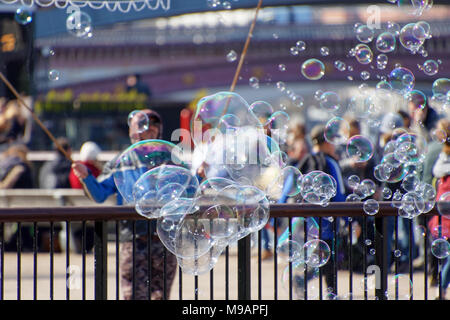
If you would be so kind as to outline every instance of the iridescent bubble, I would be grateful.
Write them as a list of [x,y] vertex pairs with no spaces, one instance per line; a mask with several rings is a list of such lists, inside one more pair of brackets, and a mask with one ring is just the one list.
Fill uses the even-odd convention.
[[367,138],[363,136],[359,135],[355,135],[348,140],[346,148],[347,154],[350,158],[352,158],[357,162],[364,162],[369,160],[373,155],[374,149],[371,141]]
[[377,68],[381,70],[385,69],[387,65],[388,61],[388,59],[387,55],[383,54],[379,54],[377,57]]
[[257,89],[259,88],[259,79],[256,77],[250,77],[249,82],[249,84],[252,88]]
[[53,69],[49,71],[48,76],[49,80],[52,81],[56,81],[60,79],[60,72],[57,70]]
[[363,189],[364,196],[367,197],[374,195],[376,191],[376,184],[370,179],[363,179],[365,180],[361,181],[360,185]]
[[418,90],[413,90],[405,94],[405,98],[409,101],[408,102],[409,105],[414,107],[414,109],[424,109],[427,103],[427,99],[425,94],[422,91]]
[[432,255],[439,259],[446,259],[450,254],[450,243],[444,238],[438,238],[432,242],[431,249]]
[[438,128],[433,130],[432,129],[430,136],[431,134],[431,139],[435,142],[442,144],[446,142],[448,137],[447,138],[447,133],[443,130]]
[[66,20],[66,27],[69,32],[74,36],[82,38],[87,37],[91,34],[92,30],[92,24],[91,17],[87,13],[80,11],[75,11],[71,14],[70,14]]
[[211,8],[215,8],[219,6],[221,4],[221,0],[207,0],[207,6]]
[[410,191],[415,191],[418,186],[419,186],[420,182],[420,181],[419,177],[415,174],[409,174],[405,176],[402,182],[402,187],[405,191],[409,192]]
[[33,16],[32,12],[30,11],[26,8],[18,8],[15,13],[15,19],[18,23],[22,25],[26,25],[31,22],[32,22]]
[[237,53],[233,50],[232,50],[227,54],[226,59],[228,62],[232,62],[236,61],[237,57]]
[[392,33],[388,32],[384,32],[379,35],[378,36],[376,42],[376,47],[378,51],[385,53],[391,52],[395,50],[396,45],[396,41],[395,37]]
[[440,196],[438,201],[437,204],[437,208],[439,213],[442,217],[446,219],[450,219],[450,191],[444,193]]
[[296,47],[298,51],[304,51],[306,48],[306,44],[305,42],[300,40],[301,41],[297,41],[296,44],[296,46],[294,47]]
[[140,110],[135,110],[129,113],[127,121],[129,128],[138,133],[142,133],[148,130],[150,121],[147,114],[144,112]]
[[314,239],[308,241],[304,244],[303,249],[305,256],[306,257],[305,262],[308,266],[308,267],[317,268],[324,266],[329,260],[331,255],[330,249],[328,245],[325,241],[318,239]]
[[335,112],[339,110],[341,108],[340,101],[338,94],[334,92],[330,91],[329,92],[325,92],[321,95],[320,100],[320,106],[327,111],[331,112]]
[[290,49],[290,53],[295,56],[297,56],[299,53],[299,51],[298,47],[291,47]]
[[389,199],[392,197],[392,192],[390,188],[386,187],[385,186],[382,190],[382,194],[383,198],[384,199],[388,200]]
[[357,27],[356,32],[356,36],[359,41],[364,43],[368,43],[372,41],[374,36],[374,31],[366,25],[361,25]]
[[415,82],[415,78],[412,72],[408,69],[403,67],[398,67],[400,68],[396,68],[389,74],[388,78],[389,82],[394,90],[398,91],[401,93],[406,93],[410,91],[414,88]]
[[205,210],[199,217],[199,221],[205,221],[202,219],[206,219],[206,223],[209,223],[208,229],[209,231],[209,236],[213,239],[221,239],[230,237],[238,232],[238,221],[236,212],[230,207],[224,204],[217,204]]
[[429,24],[425,21],[418,21],[414,26],[412,32],[414,37],[418,39],[423,41],[423,40],[431,38],[431,28]]
[[420,194],[415,192],[407,192],[407,193],[403,195],[401,202],[401,206],[399,209],[399,215],[402,217],[412,219],[423,213],[423,212],[425,208],[425,204]]
[[394,257],[398,258],[401,257],[402,253],[401,250],[396,249],[395,251],[394,249]]
[[[182,153],[179,147],[169,142],[161,140],[143,140],[132,145],[124,151],[121,154],[117,159],[113,171],[113,177],[117,188],[123,198],[129,203],[134,203],[137,198],[143,197],[149,192],[156,189],[150,188],[148,184],[150,180],[142,179],[142,188],[134,185],[142,175],[151,169],[166,164],[184,164],[179,157]],[[138,170],[130,170],[129,167],[138,166]],[[139,196],[135,195],[139,189]],[[157,197],[155,192],[154,197]]]
[[439,64],[434,60],[426,60],[420,68],[426,75],[432,76],[438,73],[439,69]]
[[327,122],[324,135],[326,141],[335,145],[342,144],[346,142],[348,138],[350,130],[350,127],[347,121],[340,117],[334,117]]
[[[276,177],[267,187],[265,191],[267,195],[278,199],[280,196],[283,190],[285,190],[287,196],[291,197],[295,196],[300,193],[300,186],[298,182],[301,178],[302,174],[296,167],[292,166],[286,166],[278,172]],[[290,187],[290,188],[286,190],[288,182]]]
[[279,244],[278,243],[277,250],[276,248],[278,254],[282,259],[287,261],[288,262],[292,262],[296,263],[303,262],[304,258],[302,249],[303,249],[302,245],[298,242],[294,240],[286,240]]
[[370,48],[365,44],[357,44],[355,48],[355,57],[359,63],[363,64],[367,64],[371,63],[373,58],[373,54]]
[[298,300],[305,300],[305,284],[307,283],[308,290],[307,295],[307,299],[310,300],[317,299],[320,294],[319,290],[320,286],[319,284],[320,272],[320,268],[312,268],[308,266],[303,262],[296,262],[291,265],[286,266],[283,271],[281,277],[281,282],[283,287],[286,292],[292,292],[292,298]]
[[338,69],[340,71],[345,71],[346,69],[346,64],[343,62],[339,60],[338,60],[334,62],[334,64],[337,70]]
[[409,23],[402,28],[400,32],[399,39],[399,40],[403,47],[410,51],[414,53],[418,51],[419,47],[421,47],[423,43],[423,40],[421,40],[415,37],[414,32],[415,23]]
[[379,210],[379,204],[376,200],[372,199],[369,199],[364,202],[363,207],[364,212],[369,215],[375,215]]
[[321,55],[324,56],[328,56],[330,52],[329,48],[327,47],[321,47],[320,50]]
[[439,78],[433,82],[432,88],[433,96],[440,96],[447,97],[450,91],[450,79],[446,78]]
[[278,89],[279,90],[282,92],[286,90],[286,84],[284,82],[280,81],[279,80],[276,84],[276,86]]
[[279,64],[278,67],[279,70],[283,72],[286,71],[286,65],[282,64]]
[[393,276],[393,277],[389,279],[388,287],[388,291],[386,295],[388,300],[410,300],[413,286],[409,274],[398,274]]
[[362,71],[360,75],[363,80],[368,80],[370,77],[370,73],[367,71]]
[[320,60],[312,58],[307,60],[302,64],[301,68],[301,72],[304,77],[310,80],[318,80],[322,78],[325,73],[325,67],[323,63]]
[[399,161],[403,163],[410,163],[421,162],[424,160],[427,149],[427,143],[426,139],[422,136],[417,134],[412,133],[408,133],[400,136],[396,141],[397,147],[394,153],[395,158]]
[[423,200],[424,202],[424,208],[423,213],[427,213],[431,211],[434,207],[436,200],[436,191],[434,187],[430,184],[422,182],[416,187],[415,192],[417,192]]
[[401,27],[400,29],[400,25],[394,22],[388,21],[386,24],[386,31],[394,35],[395,36],[399,36]]
[[349,186],[351,189],[355,189],[359,184],[360,182],[360,178],[356,175],[352,175],[347,178],[347,182]]

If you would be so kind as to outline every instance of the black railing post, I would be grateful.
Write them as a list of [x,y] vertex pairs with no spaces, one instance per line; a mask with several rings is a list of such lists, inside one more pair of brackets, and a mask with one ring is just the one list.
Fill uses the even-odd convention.
[[392,253],[387,251],[387,244],[385,240],[386,239],[385,235],[387,235],[387,225],[388,219],[383,217],[375,218],[375,239],[376,259],[376,263],[380,269],[380,275],[381,279],[376,279],[377,286],[375,292],[376,298],[379,300],[387,300],[388,271],[389,273],[387,262],[388,262],[387,255]]
[[251,286],[250,279],[251,281],[251,273],[250,269],[251,265],[251,233],[245,237],[239,240],[238,241],[238,300],[250,300],[251,298],[250,290]]
[[94,226],[94,250],[95,286],[95,300],[107,300],[107,221],[95,221]]

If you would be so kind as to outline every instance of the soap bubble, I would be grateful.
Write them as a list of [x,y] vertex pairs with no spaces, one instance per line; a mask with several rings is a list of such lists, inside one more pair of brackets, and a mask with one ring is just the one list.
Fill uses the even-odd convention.
[[431,28],[429,24],[425,21],[418,21],[414,26],[412,32],[414,37],[419,40],[423,40],[431,38]]
[[227,54],[226,59],[229,62],[233,62],[237,60],[237,53],[233,50],[232,50]]
[[323,205],[329,202],[329,200],[335,196],[337,191],[337,184],[335,180],[332,176],[325,173],[321,171],[313,171],[309,173],[304,175],[303,175],[300,182],[300,186],[301,194],[304,200],[309,203]]
[[405,133],[396,139],[397,149],[394,151],[394,155],[397,160],[403,163],[408,163],[423,162],[425,156],[428,149],[426,140],[423,136],[413,133]]
[[320,50],[321,55],[324,56],[328,56],[330,52],[329,48],[327,47],[321,47]]
[[356,36],[359,41],[364,43],[368,43],[372,41],[374,36],[374,31],[366,25],[361,25],[357,27],[356,32]]
[[379,204],[376,200],[372,199],[369,199],[364,202],[363,207],[364,212],[369,215],[375,215],[379,210]]
[[409,274],[398,274],[389,279],[387,296],[388,300],[410,300],[413,284],[411,281]]
[[355,48],[355,57],[359,63],[363,64],[367,64],[371,63],[373,58],[373,54],[370,48],[365,44],[357,44]]
[[73,35],[77,37],[82,38],[88,37],[92,30],[92,24],[91,17],[87,13],[80,11],[75,11],[71,14],[70,14],[66,20],[66,27],[69,32]]
[[386,187],[385,186],[382,190],[382,195],[384,200],[385,199],[387,200],[391,198],[392,194],[392,192],[390,188]]
[[32,12],[26,8],[18,8],[15,13],[15,19],[18,23],[22,25],[26,25],[32,22],[33,16]]
[[437,61],[431,59],[424,62],[423,65],[419,65],[419,69],[420,69],[427,75],[432,76],[438,73],[439,69],[439,65]]
[[370,77],[370,73],[367,71],[362,71],[360,75],[363,80],[368,80]]
[[432,87],[432,91],[434,96],[440,96],[447,97],[450,91],[450,79],[446,78],[439,78],[434,81]]
[[301,72],[303,76],[309,80],[318,80],[322,78],[325,73],[325,67],[323,63],[320,60],[312,58],[307,60],[302,64],[301,68]]
[[292,287],[292,293],[293,299],[300,300],[305,299],[305,285],[307,288],[307,296],[308,300],[317,299],[319,296],[319,288],[320,268],[312,268],[308,266],[303,262],[296,262],[289,266],[289,265],[285,267],[281,275],[281,282],[283,287],[286,292],[290,292]]
[[177,256],[177,261],[179,266],[183,272],[190,275],[197,276],[205,274],[209,272],[213,269],[226,246],[226,244],[217,243],[208,250],[208,251],[203,254],[199,256],[191,257],[183,257]]
[[150,121],[148,115],[144,112],[140,110],[135,110],[131,112],[130,112],[128,116],[127,121],[129,128],[133,128],[133,130],[137,133],[142,133],[148,130]]
[[412,219],[423,213],[423,212],[425,208],[425,204],[420,194],[415,192],[407,192],[407,193],[403,195],[401,202],[401,206],[399,209],[399,215],[402,217]]
[[347,182],[350,188],[354,189],[358,186],[360,182],[360,178],[356,175],[352,175],[347,178]]
[[[298,168],[291,166],[286,166],[279,171],[275,179],[270,183],[266,189],[266,194],[271,197],[278,198],[281,194],[284,189],[285,191],[285,194],[289,197],[293,197],[300,193],[300,186],[298,182],[301,178],[302,175]],[[290,188],[286,190],[285,188]]]
[[439,259],[446,259],[450,254],[450,243],[444,238],[438,238],[433,241],[431,247],[431,251],[433,255],[434,256]]
[[52,81],[56,81],[60,79],[60,72],[57,70],[53,69],[49,71],[48,76],[49,80]]
[[381,70],[385,69],[387,65],[388,61],[388,59],[387,55],[383,54],[379,54],[377,57],[376,62],[377,60],[377,68]]
[[414,191],[417,192],[424,202],[424,208],[423,213],[426,213],[431,211],[434,207],[436,200],[436,191],[434,187],[430,184],[424,182],[420,182],[416,187]]
[[288,241],[284,241],[277,246],[277,252],[280,257],[288,262],[293,262],[295,263],[302,262],[304,258],[303,255],[303,250],[302,252],[303,247],[297,241],[293,240],[286,240]]
[[340,117],[334,117],[327,122],[324,135],[326,141],[336,145],[345,143],[347,141],[350,130],[350,127],[347,121]]
[[437,208],[439,213],[442,217],[446,219],[450,219],[450,191],[444,193],[440,196],[437,204]]
[[286,71],[286,65],[282,64],[279,64],[278,67],[279,70],[283,72]]
[[339,60],[336,60],[334,63],[334,64],[337,70],[338,69],[340,71],[345,71],[346,69],[346,64],[343,62]]
[[427,100],[426,96],[422,91],[418,90],[413,90],[405,94],[405,99],[407,99],[409,105],[414,107],[414,109],[423,109],[425,108],[427,104]]
[[305,42],[300,40],[301,41],[297,41],[296,44],[296,46],[294,47],[296,47],[298,51],[304,51],[306,48],[306,44]]
[[419,177],[415,174],[409,174],[405,176],[402,182],[402,188],[406,191],[415,191],[416,187],[417,188],[420,183],[420,181]]
[[304,252],[306,257],[305,262],[309,267],[316,268],[324,266],[328,261],[330,259],[331,253],[330,249],[328,245],[325,241],[318,239],[314,239],[306,242],[303,247]]
[[340,103],[340,99],[337,93],[330,91],[329,92],[325,92],[321,95],[320,100],[320,106],[325,110],[331,112],[337,112],[341,107]]
[[256,77],[250,77],[249,80],[249,84],[252,88],[257,89],[259,88],[259,79]]
[[382,172],[382,176],[385,178],[387,174],[389,178],[382,180],[391,183],[400,182],[408,172],[405,169],[404,164],[395,157],[394,153],[388,153],[383,156],[383,157],[381,162],[384,166],[383,170],[388,170]]
[[[150,169],[151,169],[164,164],[184,164],[177,155],[181,154],[180,148],[169,142],[161,140],[143,140],[132,145],[122,152],[115,162],[113,173],[114,181],[121,196],[129,203],[134,203],[135,199],[134,194],[134,185],[142,175]],[[137,167],[136,170],[129,170],[133,167]]]
[[385,30],[390,33],[394,35],[395,36],[399,36],[401,27],[400,29],[400,25],[394,22],[388,21],[386,24]]
[[415,23],[409,23],[402,28],[400,32],[399,39],[399,40],[403,47],[410,51],[414,53],[417,52],[422,45],[424,41],[415,37],[415,34],[414,29],[416,25]]
[[354,159],[357,162],[363,162],[367,161],[372,158],[374,150],[371,141],[367,138],[363,136],[359,135],[355,135],[348,140],[346,150],[349,157]]
[[384,32],[379,35],[378,36],[376,42],[376,47],[378,51],[385,53],[391,52],[395,50],[396,45],[396,41],[395,37],[392,33],[388,32]]
[[388,79],[393,89],[400,92],[401,93],[406,93],[410,91],[414,88],[415,83],[415,79],[413,74],[409,69],[402,67],[398,67],[400,68],[396,68],[389,74]]

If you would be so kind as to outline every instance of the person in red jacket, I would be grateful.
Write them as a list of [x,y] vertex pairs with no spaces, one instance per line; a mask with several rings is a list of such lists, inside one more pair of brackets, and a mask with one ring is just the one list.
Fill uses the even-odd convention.
[[[80,150],[80,159],[81,163],[85,165],[90,171],[94,177],[98,177],[101,172],[101,168],[97,160],[98,155],[101,150],[99,146],[95,142],[88,141],[83,144]],[[79,179],[75,174],[72,167],[69,177],[71,188],[78,189],[82,189],[82,185]]]

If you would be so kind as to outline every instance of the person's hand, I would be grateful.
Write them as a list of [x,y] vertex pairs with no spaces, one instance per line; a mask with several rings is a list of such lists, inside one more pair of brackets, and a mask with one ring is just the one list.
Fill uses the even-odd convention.
[[72,164],[72,168],[76,176],[80,179],[84,179],[89,175],[88,168],[83,164],[79,162],[75,162]]

